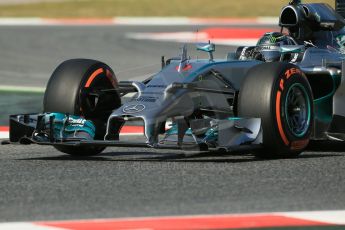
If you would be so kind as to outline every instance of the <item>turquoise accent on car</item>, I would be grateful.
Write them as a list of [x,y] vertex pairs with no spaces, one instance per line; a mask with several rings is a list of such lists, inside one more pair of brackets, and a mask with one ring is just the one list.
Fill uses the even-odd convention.
[[236,117],[230,117],[226,119],[229,120],[240,120],[244,118]]
[[211,43],[198,43],[200,44],[196,44],[197,50],[207,52],[214,52],[215,50],[215,44]]
[[[218,137],[218,130],[215,128],[211,128],[207,130],[202,140],[204,142],[212,142],[217,141]],[[178,130],[177,126],[178,125],[173,123],[171,126],[166,132],[167,135],[176,135],[178,134]],[[240,120],[244,118],[236,117],[230,117],[226,119],[230,121]],[[186,131],[185,135],[191,135],[193,134],[191,128],[190,128]]]
[[[178,133],[178,129],[177,124],[173,124],[170,126],[172,127],[165,131],[167,132],[164,132],[168,135],[177,135]],[[190,127],[185,133],[185,135],[192,135],[192,131]]]
[[[310,99],[308,94],[305,88],[302,84],[298,83],[295,83],[290,86],[286,95],[285,101],[284,104],[285,116],[286,122],[288,125],[290,131],[297,137],[301,137],[306,134],[310,125],[311,114],[311,110]],[[290,123],[288,119],[288,106],[289,108],[288,101],[291,90],[295,87],[296,87],[303,91],[304,97],[307,104],[307,121],[305,125],[304,124],[304,129],[300,132],[295,132],[291,126],[290,127]]]
[[341,75],[332,75],[331,76],[333,80],[333,89],[329,94],[322,97],[314,100],[314,119],[316,119],[324,122],[327,123],[331,122],[333,113],[333,96],[335,93],[341,82]]
[[66,114],[60,113],[48,113],[45,118],[46,124],[49,124],[49,117],[55,116],[54,117],[54,137],[57,138],[75,137],[79,137],[78,134],[82,132],[87,134],[89,138],[94,138],[95,134],[95,127],[92,121],[84,119],[83,117],[71,115],[67,116]]
[[280,48],[281,53],[285,54],[286,53],[300,53],[304,51],[305,49],[306,48],[302,45],[282,45]]
[[210,129],[207,131],[203,140],[205,142],[209,142],[209,143],[217,141],[218,137],[218,131],[214,129],[210,128],[212,129]]

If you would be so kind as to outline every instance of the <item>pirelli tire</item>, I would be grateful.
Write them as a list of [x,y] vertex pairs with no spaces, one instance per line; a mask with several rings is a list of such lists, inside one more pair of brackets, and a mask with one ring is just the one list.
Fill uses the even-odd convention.
[[258,117],[262,119],[263,141],[264,148],[256,153],[257,157],[270,158],[281,158],[296,157],[307,147],[311,135],[314,116],[313,115],[313,101],[312,90],[306,77],[302,71],[295,65],[288,63],[273,62],[260,64],[249,70],[244,81],[239,94],[238,105],[238,115],[241,117]]
[[[49,80],[46,89],[44,97],[43,108],[44,112],[56,112],[74,115],[82,116],[89,120],[93,121],[96,128],[96,132],[95,139],[103,139],[105,134],[107,119],[113,110],[117,108],[121,105],[121,97],[117,94],[110,94],[97,98],[88,93],[96,89],[112,89],[117,87],[118,83],[115,75],[112,69],[107,65],[99,61],[87,59],[72,59],[63,62],[56,68]],[[65,153],[78,156],[88,156],[97,154],[103,151],[105,147],[85,147],[63,146],[55,146],[56,149]]]

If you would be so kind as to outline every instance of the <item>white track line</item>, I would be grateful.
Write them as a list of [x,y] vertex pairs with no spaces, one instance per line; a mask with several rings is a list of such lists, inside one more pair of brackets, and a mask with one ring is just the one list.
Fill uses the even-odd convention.
[[318,221],[328,223],[340,225],[345,225],[345,211],[316,211],[312,212],[296,212],[282,213],[283,216],[289,217],[300,218],[306,220]]
[[0,229],[3,230],[65,230],[62,228],[53,227],[45,226],[41,226],[33,223],[17,222],[19,223],[16,222],[12,223],[6,223],[0,224]]
[[[130,33],[126,34],[126,37],[131,39],[140,40],[146,40],[163,41],[167,42],[168,41],[172,42],[185,43],[195,43],[196,39],[196,38],[200,41],[208,40],[210,39],[208,34],[206,33],[201,32],[196,35],[196,33],[194,32],[177,32],[173,33]],[[222,39],[212,38],[212,42],[218,45],[235,46],[251,46],[256,44],[258,39],[247,38],[239,39],[231,39],[233,38],[226,39]]]
[[45,92],[45,88],[41,87],[36,87],[24,86],[20,86],[4,85],[0,85],[0,92],[20,92],[37,93],[43,93]]
[[0,26],[31,26],[42,25],[44,24],[44,20],[40,18],[0,18]]
[[185,17],[120,17],[112,19],[114,20],[114,24],[121,25],[127,25],[155,26],[159,26],[164,25],[168,26],[169,25],[173,26],[180,25],[187,25],[191,23],[189,19]]
[[173,17],[116,17],[112,18],[78,19],[79,18],[73,19],[64,18],[60,19],[52,18],[36,18],[0,18],[0,26],[51,26],[55,25],[59,26],[64,25],[71,25],[69,26],[78,25],[119,25],[128,26],[132,25],[137,26],[161,26],[196,25],[251,25],[255,24],[268,25],[277,25],[278,19],[273,17],[261,17],[249,19],[243,18],[216,18],[212,19],[204,18]]
[[0,139],[8,139],[9,137],[9,132],[5,131],[0,131]]

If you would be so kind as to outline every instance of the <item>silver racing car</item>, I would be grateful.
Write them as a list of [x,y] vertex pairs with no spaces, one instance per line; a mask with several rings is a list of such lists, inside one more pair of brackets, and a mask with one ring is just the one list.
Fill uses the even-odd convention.
[[[44,109],[43,113],[14,115],[10,115],[10,139],[2,144],[27,144],[50,145],[62,152],[81,156],[98,154],[108,146],[123,146],[227,151],[252,150],[258,157],[295,157],[306,148],[310,140],[328,140],[345,141],[345,59],[345,0],[336,0],[334,9],[329,5],[320,3],[304,4],[297,0],[293,0],[281,10],[279,23],[281,31],[267,32],[258,41],[256,46],[238,47],[236,51],[229,53],[225,59],[214,59],[215,45],[211,43],[196,44],[198,50],[209,54],[207,59],[190,59],[185,45],[178,58],[162,59],[162,68],[158,73],[143,81],[117,81],[113,71],[109,66],[99,61],[86,59],[74,59],[65,61],[56,68],[47,85],[44,97]],[[120,140],[121,129],[126,123],[134,120],[143,121],[145,140],[141,143]],[[125,95],[133,95],[125,103],[122,99]]]

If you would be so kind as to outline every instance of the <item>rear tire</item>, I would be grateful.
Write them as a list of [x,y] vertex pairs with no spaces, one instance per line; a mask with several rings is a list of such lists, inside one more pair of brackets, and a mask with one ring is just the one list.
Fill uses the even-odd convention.
[[[117,108],[121,105],[121,100],[118,94],[106,95],[101,98],[97,98],[94,96],[90,96],[87,92],[97,89],[109,89],[116,88],[118,83],[115,75],[111,68],[105,64],[96,60],[84,59],[72,59],[64,62],[57,67],[53,73],[47,85],[44,97],[43,107],[45,112],[56,112],[80,116],[82,116],[86,119],[92,120],[96,128],[96,132],[95,139],[103,139],[105,134],[107,119],[113,110]],[[86,156],[98,154],[104,150],[104,147],[84,147],[62,146],[55,146],[56,149],[65,153],[78,156]]]
[[261,118],[263,131],[263,143],[264,149],[256,152],[256,156],[265,158],[294,157],[298,156],[308,145],[312,129],[313,119],[313,101],[312,92],[308,81],[304,74],[298,67],[289,63],[264,63],[256,66],[249,70],[240,91],[238,105],[238,115],[241,117],[256,117]]

